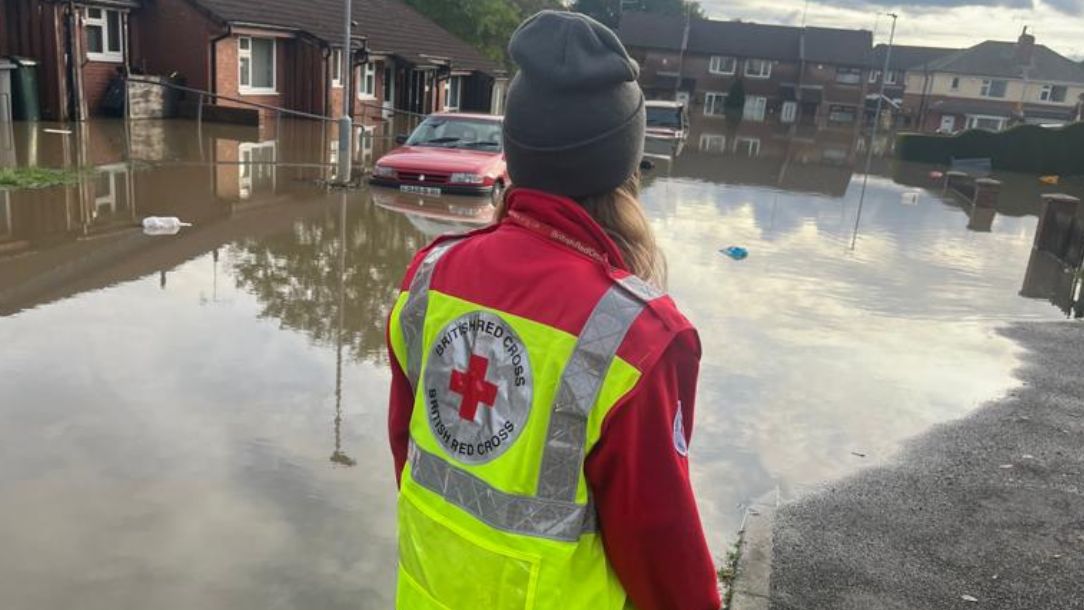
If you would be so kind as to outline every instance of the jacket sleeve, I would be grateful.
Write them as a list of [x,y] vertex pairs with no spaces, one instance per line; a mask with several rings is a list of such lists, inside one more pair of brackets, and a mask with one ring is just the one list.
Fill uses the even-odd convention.
[[414,399],[414,394],[408,379],[393,351],[391,344],[389,331],[388,347],[390,367],[392,375],[389,403],[388,430],[397,484],[401,482],[401,476],[407,460],[409,441],[409,427],[412,414]]
[[704,535],[690,482],[687,451],[692,429],[699,361],[699,345],[694,331],[685,331],[674,340],[629,397],[608,415],[601,439],[585,462],[585,472],[597,506],[602,539],[609,559],[637,610],[718,610],[721,604],[714,565]]

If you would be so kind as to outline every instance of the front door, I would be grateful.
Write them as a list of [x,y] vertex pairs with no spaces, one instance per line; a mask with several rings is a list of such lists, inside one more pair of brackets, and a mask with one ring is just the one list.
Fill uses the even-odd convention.
[[955,130],[955,115],[942,115],[940,125],[939,132],[948,133],[953,133]]

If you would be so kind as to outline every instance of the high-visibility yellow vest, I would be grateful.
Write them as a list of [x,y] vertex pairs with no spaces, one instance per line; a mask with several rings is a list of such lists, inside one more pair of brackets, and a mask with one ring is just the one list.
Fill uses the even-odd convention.
[[600,438],[602,422],[611,408],[637,383],[641,372],[615,353],[646,301],[658,295],[640,279],[631,277],[616,282],[597,303],[579,336],[428,288],[435,265],[456,242],[443,242],[431,249],[419,266],[408,292],[401,294],[391,314],[390,333],[392,350],[414,388],[415,401],[410,426],[411,446],[398,501],[399,551],[397,606],[400,610],[617,610],[627,607],[626,594],[606,558],[583,471],[584,458]]

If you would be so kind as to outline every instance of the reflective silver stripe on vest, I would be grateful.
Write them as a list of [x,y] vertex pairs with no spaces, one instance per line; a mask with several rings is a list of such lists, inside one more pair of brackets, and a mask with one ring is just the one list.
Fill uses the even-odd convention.
[[[494,528],[508,532],[560,541],[576,542],[583,534],[597,531],[597,517],[591,495],[586,505],[576,504],[575,498],[586,447],[586,423],[618,347],[647,302],[660,294],[637,277],[631,276],[620,281],[606,292],[589,316],[563,373],[553,405],[536,496],[524,496],[502,492],[474,475],[437,456],[424,451],[412,442],[410,448],[411,476],[415,482]],[[430,279],[436,263],[456,242],[447,242],[429,251],[413,278],[408,298],[399,317],[407,349],[408,376],[416,393],[421,370],[424,322],[426,315]]]
[[479,478],[452,465],[443,459],[422,450],[415,445],[411,447],[412,477],[415,482],[494,528],[507,532],[568,542],[577,541],[583,534],[596,529],[595,510],[592,504],[583,505],[504,493],[492,487]]
[[436,246],[428,252],[416,271],[410,285],[408,298],[400,313],[400,324],[407,352],[407,375],[413,390],[417,393],[422,361],[424,324],[427,312],[429,286],[434,268],[441,257],[449,251],[460,240],[450,240]]
[[539,479],[538,497],[569,502],[575,501],[586,445],[586,432],[587,420],[618,348],[633,323],[645,306],[644,301],[622,285],[614,285],[607,291],[593,310],[584,327],[562,375],[552,410]]

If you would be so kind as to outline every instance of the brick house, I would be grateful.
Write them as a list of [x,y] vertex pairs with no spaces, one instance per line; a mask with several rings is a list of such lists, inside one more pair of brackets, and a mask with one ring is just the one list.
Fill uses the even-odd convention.
[[[125,72],[133,56],[138,56],[142,13],[141,0],[81,0],[73,3],[50,0],[0,0],[0,55],[19,55],[38,61],[39,97],[43,118],[57,121],[80,120],[97,113],[114,78]],[[70,63],[67,57],[74,57],[78,60]]]
[[754,24],[735,21],[691,20],[629,11],[620,22],[619,35],[641,67],[641,84],[649,98],[688,100],[694,132],[723,118],[725,98],[737,78],[743,81],[746,98],[742,120],[797,128],[858,130],[866,92],[872,39],[870,31]]
[[883,74],[888,46],[884,44],[877,44],[873,51],[868,81],[868,93],[866,99],[866,107],[868,118],[873,116],[883,77],[886,98],[902,107],[894,113],[896,126],[909,127],[916,123],[917,117],[902,109],[908,75],[917,74],[925,76],[929,69],[929,64],[933,61],[960,51],[960,49],[952,48],[900,45],[893,45],[891,52],[888,56],[888,72]]
[[[0,27],[0,53],[23,55],[39,61],[39,84],[45,119],[80,120],[101,113],[108,86],[115,76],[130,73],[174,76],[187,86],[227,97],[326,116],[340,116],[342,107],[343,3],[337,0],[81,0],[73,4],[56,0],[1,0],[4,18]],[[506,79],[501,66],[399,0],[353,0],[352,15],[355,25],[349,57],[352,69],[352,113],[368,125],[381,120],[396,109],[425,113],[446,109],[499,112]],[[246,105],[219,97],[218,106],[237,107]],[[80,60],[68,66],[69,47]]]
[[1020,123],[1062,124],[1076,120],[1084,90],[1084,67],[1046,47],[1035,43],[1035,38],[1025,30],[1016,42],[988,41],[929,62],[921,71],[908,71],[903,110],[915,117],[918,128],[926,132],[952,132],[972,128],[982,128],[996,131]]

